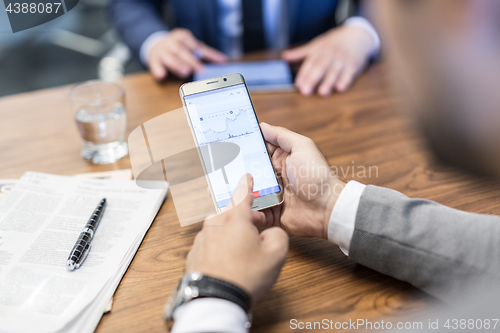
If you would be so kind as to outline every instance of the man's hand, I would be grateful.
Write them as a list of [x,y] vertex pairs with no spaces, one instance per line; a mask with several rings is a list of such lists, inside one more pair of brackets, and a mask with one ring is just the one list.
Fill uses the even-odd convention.
[[368,32],[361,27],[344,25],[330,30],[321,35],[304,45],[290,50],[284,51],[282,55],[283,59],[290,62],[303,61],[295,80],[295,84],[302,94],[310,96],[318,85],[318,93],[322,96],[327,96],[331,94],[334,89],[340,92],[344,92],[348,90],[354,80],[362,71],[368,62],[370,54],[374,46],[374,41]]
[[166,78],[170,71],[181,78],[185,78],[194,72],[202,71],[203,65],[200,59],[219,63],[224,62],[228,59],[224,54],[215,49],[208,46],[196,39],[188,29],[176,28],[171,31],[159,42],[153,47],[149,55],[148,64],[150,71],[157,80],[161,80]]
[[283,128],[261,123],[261,128],[267,142],[273,165],[277,173],[281,174],[282,184],[284,188],[284,204],[261,212],[256,212],[252,218],[255,226],[262,227],[280,226],[294,235],[323,238],[327,239],[328,222],[335,203],[345,185],[330,168],[325,158],[313,141],[308,138]]
[[275,282],[285,261],[288,249],[288,236],[281,228],[272,228],[264,230],[260,234],[251,221],[256,212],[251,212],[253,181],[251,175],[243,177],[233,194],[233,198],[238,204],[219,215],[207,218],[200,233],[196,236],[193,247],[187,256],[186,272],[197,271],[235,284],[241,287],[251,295],[254,300],[263,295]]

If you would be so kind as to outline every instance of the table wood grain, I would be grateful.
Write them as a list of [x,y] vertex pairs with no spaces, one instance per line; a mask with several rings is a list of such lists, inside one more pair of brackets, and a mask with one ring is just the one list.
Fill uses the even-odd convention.
[[[330,164],[336,167],[344,178],[396,189],[409,196],[426,198],[466,211],[493,214],[500,214],[500,184],[442,164],[433,157],[410,119],[406,115],[398,94],[391,92],[386,64],[380,63],[370,67],[347,94],[336,94],[329,98],[305,97],[296,92],[252,95],[259,119],[274,125],[280,125],[312,138],[326,156]],[[383,275],[349,261],[337,247],[323,240],[291,237],[288,259],[276,284],[264,298],[255,304],[253,332],[289,332],[291,319],[302,321],[346,321],[358,319],[396,321],[430,311],[436,301],[407,284]],[[129,157],[110,165],[98,166],[87,163],[80,156],[81,141],[74,122],[68,95],[70,86],[0,98],[0,178],[19,178],[26,170],[66,175],[130,168]],[[116,292],[112,312],[103,316],[96,332],[164,332],[168,330],[162,319],[162,310],[168,295],[182,275],[186,255],[201,224],[180,227],[172,201],[169,197],[154,222]],[[128,133],[149,119],[182,106],[178,92],[180,82],[174,81],[159,85],[146,73],[124,77],[128,117]]]

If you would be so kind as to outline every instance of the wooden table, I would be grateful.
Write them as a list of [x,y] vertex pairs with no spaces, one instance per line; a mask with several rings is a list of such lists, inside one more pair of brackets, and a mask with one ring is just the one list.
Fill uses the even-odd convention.
[[[345,178],[396,189],[409,196],[428,198],[453,207],[473,212],[500,214],[500,185],[465,173],[448,166],[444,166],[433,159],[422,138],[414,129],[410,120],[402,115],[398,96],[390,92],[386,64],[375,64],[358,80],[349,93],[328,98],[304,97],[297,93],[254,94],[252,98],[261,121],[283,126],[312,138],[326,156],[330,164],[346,172]],[[382,275],[349,261],[336,246],[322,240],[291,237],[288,259],[275,287],[255,305],[253,332],[290,332],[290,320],[294,318],[300,321],[320,321],[324,318],[335,321],[346,321],[359,319],[396,321],[428,310],[435,301],[407,284]],[[81,142],[74,123],[68,96],[69,86],[0,98],[0,178],[18,178],[27,170],[66,175],[129,168],[130,164],[128,157],[108,166],[95,166],[84,161],[80,156]],[[115,294],[112,313],[103,316],[96,332],[165,332],[166,326],[162,319],[162,310],[168,295],[183,274],[184,260],[201,225],[180,227],[171,197],[163,206]],[[182,106],[178,93],[179,81],[158,85],[147,73],[127,76],[124,80],[127,92],[128,132],[149,119]],[[373,166],[371,176],[364,177],[359,168]]]

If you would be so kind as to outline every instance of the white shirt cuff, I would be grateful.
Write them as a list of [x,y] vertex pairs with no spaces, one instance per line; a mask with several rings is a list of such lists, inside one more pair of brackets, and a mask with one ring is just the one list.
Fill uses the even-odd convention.
[[328,240],[333,243],[339,246],[343,253],[348,256],[349,247],[354,231],[356,216],[360,200],[366,185],[360,183],[355,181],[350,181],[341,192],[336,202],[331,214],[328,227]]
[[170,333],[187,333],[210,332],[233,333],[246,333],[249,331],[245,326],[248,320],[247,314],[241,307],[231,301],[215,298],[200,298],[189,302],[174,312],[174,324]]
[[371,51],[370,56],[373,57],[377,56],[380,50],[380,46],[381,44],[380,39],[376,31],[372,25],[366,18],[359,16],[355,16],[348,18],[344,23],[344,25],[361,27],[361,28],[365,29],[372,38],[374,43],[374,45]]
[[168,31],[157,31],[149,36],[142,44],[140,50],[140,59],[142,63],[146,66],[148,66],[149,62],[149,56],[151,51],[155,45],[169,33]]

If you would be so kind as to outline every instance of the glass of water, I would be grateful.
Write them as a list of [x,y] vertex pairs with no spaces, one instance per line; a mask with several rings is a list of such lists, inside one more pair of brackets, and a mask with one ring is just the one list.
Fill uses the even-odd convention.
[[127,119],[125,107],[125,88],[119,83],[94,80],[86,82],[76,86],[71,90],[70,95],[73,105],[77,127],[83,140],[82,156],[96,164],[107,164],[115,162],[128,154],[128,147],[125,141],[126,122]]

